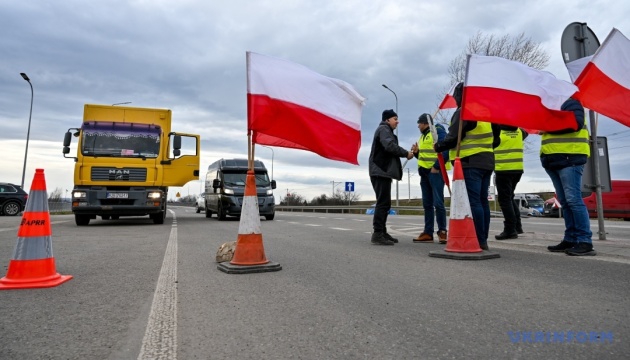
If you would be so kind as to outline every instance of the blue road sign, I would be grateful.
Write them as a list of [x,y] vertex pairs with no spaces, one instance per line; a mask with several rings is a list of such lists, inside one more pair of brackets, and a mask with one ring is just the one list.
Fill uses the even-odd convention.
[[345,191],[348,192],[354,192],[354,182],[345,182]]

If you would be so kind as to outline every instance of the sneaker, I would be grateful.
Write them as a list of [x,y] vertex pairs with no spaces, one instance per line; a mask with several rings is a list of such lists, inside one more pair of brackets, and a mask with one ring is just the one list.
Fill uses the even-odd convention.
[[384,231],[383,236],[384,238],[394,243],[398,243],[399,242],[398,239],[395,238],[390,235],[389,233],[385,232]]
[[440,245],[441,244],[446,244],[447,242],[447,231],[445,230],[441,230],[437,232],[438,236]]
[[575,246],[571,248],[566,250],[565,253],[572,256],[592,256],[596,255],[596,252],[595,252],[591,243],[582,242],[578,242]]
[[375,245],[394,245],[394,242],[393,242],[389,240],[384,237],[383,232],[374,232],[372,235],[371,239],[371,243]]
[[518,236],[517,232],[512,233],[508,233],[505,231],[503,231],[503,232],[497,235],[495,235],[495,237],[497,240],[516,239],[518,238]]
[[429,234],[422,232],[418,237],[413,239],[413,242],[433,242],[433,236]]
[[573,247],[577,244],[576,243],[563,240],[562,242],[557,245],[553,246],[548,246],[547,249],[551,252],[564,252],[564,251]]

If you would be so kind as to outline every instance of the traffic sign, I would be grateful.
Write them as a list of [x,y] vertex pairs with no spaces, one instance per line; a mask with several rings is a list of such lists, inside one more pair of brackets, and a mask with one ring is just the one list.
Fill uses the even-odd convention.
[[348,192],[354,192],[354,182],[345,182],[345,191]]
[[574,22],[567,26],[563,32],[561,39],[561,45],[562,57],[565,63],[565,64],[584,57],[592,55],[596,52],[600,45],[600,43],[595,34],[587,25],[586,23]]

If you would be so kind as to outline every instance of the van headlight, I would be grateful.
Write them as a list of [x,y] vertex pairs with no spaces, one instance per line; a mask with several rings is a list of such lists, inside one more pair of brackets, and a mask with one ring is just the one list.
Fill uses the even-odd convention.
[[159,191],[150,191],[152,192],[148,192],[147,197],[149,199],[160,199],[162,197],[162,193]]
[[273,191],[272,189],[268,189],[266,192],[267,195],[270,196],[268,195],[273,195]]
[[224,189],[224,193],[229,195],[233,195],[234,194],[234,190],[230,189]]

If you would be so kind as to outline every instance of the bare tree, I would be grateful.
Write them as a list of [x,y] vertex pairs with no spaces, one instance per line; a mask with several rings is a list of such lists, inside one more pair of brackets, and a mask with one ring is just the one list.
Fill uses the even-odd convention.
[[509,35],[497,36],[484,34],[479,31],[469,39],[467,47],[463,52],[450,62],[448,70],[451,80],[451,84],[463,81],[465,77],[467,54],[475,54],[487,56],[496,56],[523,63],[533,68],[541,70],[545,68],[549,63],[550,56],[541,48],[540,44],[533,41],[523,33],[513,37]]
[[287,193],[287,197],[286,195],[280,202],[280,205],[297,206],[305,205],[306,201],[303,196],[296,193]]
[[51,202],[61,202],[62,198],[63,191],[62,188],[57,187],[49,194],[48,201]]

